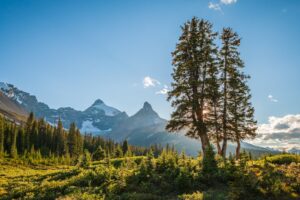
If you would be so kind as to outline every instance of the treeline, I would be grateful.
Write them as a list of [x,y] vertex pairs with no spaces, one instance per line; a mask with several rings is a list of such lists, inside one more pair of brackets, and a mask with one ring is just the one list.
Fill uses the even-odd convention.
[[37,158],[58,157],[68,160],[75,160],[79,158],[79,156],[83,154],[84,150],[88,151],[92,155],[93,159],[99,160],[109,156],[109,158],[137,155],[146,155],[150,150],[157,155],[162,151],[162,147],[155,145],[149,148],[129,145],[126,140],[122,143],[117,143],[111,140],[89,134],[82,135],[74,123],[71,123],[69,130],[64,129],[60,119],[55,127],[47,123],[43,118],[37,120],[31,112],[25,124],[18,125],[13,122],[7,120],[2,116],[0,114],[0,157],[8,156],[12,158],[25,157]]
[[202,151],[205,154],[206,149],[213,143],[215,144],[218,154],[224,157],[226,156],[228,140],[237,143],[236,153],[236,157],[239,157],[241,146],[241,141],[247,138],[253,138],[256,134],[256,122],[254,119],[254,109],[251,103],[251,97],[250,90],[247,83],[250,77],[243,72],[244,64],[240,56],[239,48],[241,40],[237,33],[230,28],[224,28],[220,34],[213,30],[213,25],[208,21],[204,20],[200,20],[195,17],[188,21],[181,27],[182,32],[175,50],[172,54],[174,70],[172,74],[173,80],[171,89],[168,93],[168,100],[172,102],[172,105],[175,109],[167,126],[168,131],[188,130],[187,135],[200,140],[202,144]]

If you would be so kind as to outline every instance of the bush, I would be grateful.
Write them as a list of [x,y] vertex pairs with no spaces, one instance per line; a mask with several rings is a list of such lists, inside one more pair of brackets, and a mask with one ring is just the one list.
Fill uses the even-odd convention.
[[268,162],[275,164],[280,164],[278,165],[285,164],[291,164],[292,162],[299,163],[300,161],[300,157],[299,155],[287,154],[279,154],[281,155],[277,155],[271,156],[266,158]]
[[215,157],[215,153],[212,146],[211,147],[210,143],[206,149],[205,156],[203,157],[202,164],[203,166],[202,171],[204,174],[205,175],[213,175],[217,173],[217,163]]
[[198,192],[195,192],[191,194],[184,194],[179,196],[179,199],[184,200],[203,200],[204,198],[204,196],[202,192],[196,191]]
[[90,166],[91,162],[91,156],[88,150],[85,150],[83,155],[82,155],[79,157],[77,165],[80,167],[86,168]]

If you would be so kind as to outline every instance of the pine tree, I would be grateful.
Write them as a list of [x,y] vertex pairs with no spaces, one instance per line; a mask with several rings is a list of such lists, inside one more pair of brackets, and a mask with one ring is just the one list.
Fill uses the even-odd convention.
[[20,154],[24,154],[24,153],[26,150],[26,136],[25,131],[23,127],[19,127],[17,139],[17,147],[18,151]]
[[79,153],[78,138],[76,131],[76,127],[75,123],[71,123],[69,130],[68,137],[68,147],[70,155],[70,156],[75,158],[79,156],[80,152]]
[[93,160],[97,161],[105,159],[106,155],[105,150],[101,148],[103,147],[99,146],[95,152],[94,152],[92,156]]
[[221,119],[221,97],[220,86],[221,88],[220,81],[220,70],[219,59],[217,56],[217,58],[211,60],[211,65],[208,71],[209,76],[208,80],[210,93],[209,91],[208,94],[208,102],[207,104],[208,106],[206,111],[208,120],[208,130],[210,138],[212,138],[217,148],[217,153],[221,155],[221,148],[220,143],[222,140],[221,125],[222,123],[220,119]]
[[31,140],[32,130],[32,125],[35,119],[34,120],[34,116],[33,112],[31,112],[27,119],[26,125],[25,127],[26,135],[26,139],[25,143],[26,147],[26,150],[29,151],[31,147],[31,142],[30,144]]
[[250,90],[246,84],[248,77],[241,73],[239,76],[234,78],[229,81],[229,84],[232,89],[230,93],[231,100],[229,104],[228,109],[230,116],[232,116],[228,123],[231,124],[230,130],[231,130],[233,135],[231,139],[237,143],[236,152],[236,156],[237,160],[240,157],[241,141],[247,138],[254,138],[256,134],[256,122],[254,119],[254,109],[251,104],[250,100],[252,96],[249,94]]
[[17,158],[18,154],[17,149],[17,144],[16,146],[17,140],[17,135],[18,131],[15,125],[13,127],[12,125],[11,132],[12,136],[11,137],[11,141],[10,150],[9,154],[10,152],[10,157],[13,158]]
[[254,109],[251,105],[250,100],[251,96],[249,93],[249,89],[246,84],[246,81],[249,77],[243,74],[241,70],[244,66],[244,64],[240,57],[240,54],[238,50],[241,41],[237,33],[233,32],[231,28],[224,28],[221,37],[222,43],[222,47],[220,50],[220,60],[221,78],[220,80],[222,88],[221,104],[222,110],[221,116],[222,118],[222,137],[223,141],[221,153],[223,157],[226,157],[227,145],[228,140],[231,140],[237,142],[237,152],[239,155],[240,145],[240,141],[251,135],[255,135],[255,125],[256,123],[253,118]]
[[209,145],[208,129],[209,119],[206,115],[209,100],[207,98],[211,90],[209,72],[211,67],[214,67],[217,51],[214,42],[217,34],[212,31],[212,25],[207,21],[194,18],[183,25],[180,38],[175,50],[172,54],[173,56],[173,63],[174,69],[172,75],[173,79],[172,88],[168,95],[168,100],[172,101],[172,105],[175,109],[167,126],[168,131],[177,131],[189,127],[187,134],[190,137],[200,139],[202,146],[202,150],[205,156],[205,150]]
[[79,155],[83,153],[83,138],[79,130],[80,129],[76,129],[76,136],[77,140],[76,138],[77,144],[77,154]]
[[30,141],[30,146],[34,145],[37,148],[39,148],[39,143],[38,145],[39,139],[38,124],[36,120],[34,120],[32,124],[31,130]]
[[59,118],[56,130],[56,135],[55,139],[56,147],[56,151],[57,155],[61,156],[62,155],[66,154],[68,151],[67,140],[65,131],[63,130],[63,126],[61,121]]
[[86,168],[90,166],[91,161],[91,157],[90,152],[86,149],[85,148],[84,153],[81,157],[81,159],[78,164],[79,164],[80,167],[82,167]]
[[212,146],[210,145],[209,144],[208,148],[207,148],[205,153],[206,155],[203,159],[202,163],[203,167],[202,170],[205,175],[212,175],[216,173],[217,171],[217,163],[215,157],[215,153]]
[[229,84],[229,81],[235,78],[239,72],[238,70],[244,66],[242,61],[239,56],[238,48],[240,44],[240,39],[237,34],[238,33],[233,32],[231,28],[224,28],[221,35],[222,45],[220,52],[220,63],[221,73],[222,95],[222,129],[223,137],[222,152],[222,156],[225,157],[227,149],[227,143],[230,138],[230,132],[229,115],[228,108],[230,100],[230,93],[232,89]]
[[124,140],[123,144],[122,145],[122,150],[124,155],[128,152],[129,148],[127,140]]
[[118,157],[123,157],[123,152],[120,146],[118,145],[115,151],[115,157],[120,158]]

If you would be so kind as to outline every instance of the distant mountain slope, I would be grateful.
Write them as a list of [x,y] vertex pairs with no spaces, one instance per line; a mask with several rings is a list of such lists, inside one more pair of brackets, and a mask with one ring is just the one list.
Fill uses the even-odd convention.
[[0,113],[2,114],[13,121],[22,122],[26,121],[27,116],[28,114],[26,110],[21,106],[20,105],[9,98],[0,91]]
[[105,104],[102,100],[98,99],[88,108],[84,111],[79,111],[74,109],[70,107],[65,107],[57,109],[52,109],[46,104],[38,101],[36,97],[30,94],[19,89],[11,84],[0,82],[0,90],[10,99],[16,102],[21,106],[24,107],[27,112],[33,112],[38,119],[42,117],[51,124],[56,124],[59,118],[61,119],[64,127],[67,128],[69,127],[70,123],[75,122],[82,132],[91,132],[95,134],[101,134],[106,133],[110,131],[118,124],[122,121],[128,118],[127,114]]

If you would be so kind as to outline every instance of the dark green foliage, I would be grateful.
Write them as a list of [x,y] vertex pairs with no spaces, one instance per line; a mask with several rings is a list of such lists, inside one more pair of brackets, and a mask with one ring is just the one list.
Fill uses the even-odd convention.
[[285,164],[290,164],[294,162],[295,163],[300,163],[300,159],[299,155],[283,154],[278,154],[280,155],[276,155],[269,157],[266,158],[268,162],[275,164],[280,164],[278,165]]
[[91,160],[91,155],[89,151],[86,149],[85,148],[83,155],[82,155],[79,157],[77,165],[80,167],[86,168],[90,166],[91,162],[92,158]]
[[215,153],[211,144],[210,146],[209,144],[208,148],[207,148],[202,161],[202,171],[204,175],[208,175],[209,176],[213,175],[217,173],[217,163],[215,157]]
[[[296,178],[300,172],[300,165],[295,163],[279,165],[270,163],[267,160],[273,157],[267,157],[266,161],[262,160],[250,160],[245,163],[246,168],[241,169],[239,161],[233,161],[217,159],[218,169],[214,176],[207,177],[199,163],[199,159],[191,158],[183,154],[179,156],[169,148],[168,152],[166,148],[161,155],[155,158],[149,153],[147,157],[143,156],[118,158],[109,159],[109,163],[105,160],[100,161],[90,162],[89,157],[89,153],[86,151],[80,162],[80,167],[53,165],[49,166],[45,165],[24,165],[18,160],[12,160],[10,166],[8,161],[0,163],[1,182],[0,189],[5,192],[0,195],[0,199],[16,199],[20,198],[45,200],[50,199],[145,199],[189,199],[194,200],[198,199],[227,200],[231,199],[268,200],[278,199],[282,200],[299,199],[300,195],[299,185],[300,181]],[[35,154],[39,154],[37,150],[33,150]],[[242,160],[244,153],[241,153]]]
[[123,153],[122,148],[118,145],[115,151],[115,157],[119,158],[117,157],[123,157]]
[[213,73],[208,72],[215,70],[215,62],[217,51],[214,41],[217,35],[212,29],[212,24],[209,22],[204,20],[200,20],[194,17],[182,26],[182,32],[175,50],[172,54],[173,58],[173,63],[174,69],[172,75],[173,79],[172,88],[168,95],[168,100],[172,101],[172,105],[175,109],[167,126],[168,131],[177,131],[189,127],[186,134],[190,137],[200,139],[202,144],[202,151],[205,152],[205,150],[209,144],[208,131],[208,125],[211,121],[206,115],[207,106],[210,101]]
[[125,140],[122,145],[122,149],[124,156],[129,150],[129,146],[127,140]]
[[92,156],[93,160],[93,161],[97,161],[105,159],[106,155],[106,153],[104,149],[103,150],[101,146],[99,146],[95,152],[94,152]]
[[11,136],[11,142],[10,149],[9,153],[11,158],[17,158],[18,154],[17,149],[17,133],[18,133],[16,128],[17,127],[12,125],[11,128],[12,135]]
[[92,153],[94,159],[101,159],[105,158],[106,154],[110,154],[111,158],[124,156],[122,148],[124,149],[126,156],[139,155],[145,155],[150,151],[154,150],[158,155],[161,151],[162,147],[157,145],[152,146],[151,148],[132,146],[127,143],[127,141],[119,144],[111,140],[107,140],[98,136],[93,136],[89,134],[82,136],[73,122],[70,126],[70,129],[67,131],[63,128],[61,120],[58,120],[57,127],[54,127],[48,124],[42,119],[36,120],[31,112],[25,125],[17,124],[7,120],[0,116],[0,156],[1,158],[8,155],[12,158],[16,158],[18,157],[24,160],[24,162],[35,163],[43,162],[46,160],[54,163],[75,164],[78,159],[83,153],[83,149],[86,149]]
[[61,120],[59,119],[56,129],[54,133],[54,138],[55,144],[54,142],[55,147],[54,148],[56,152],[57,155],[61,156],[67,153],[68,153],[67,137],[67,133],[63,130],[63,126]]
[[251,138],[255,137],[256,123],[254,119],[254,109],[251,103],[250,89],[247,85],[247,81],[250,77],[244,74],[242,70],[244,64],[240,57],[238,49],[240,45],[240,37],[230,28],[224,28],[220,36],[221,48],[216,47],[217,33],[213,31],[213,27],[211,23],[205,20],[200,20],[195,17],[188,21],[181,27],[182,32],[175,50],[172,54],[174,67],[172,75],[173,78],[172,87],[168,95],[168,100],[172,102],[172,105],[175,109],[167,126],[167,130],[175,132],[181,130],[186,130],[186,135],[200,140],[202,145],[202,151],[205,155],[206,149],[212,141],[216,144],[218,154],[225,158],[227,150],[227,144],[229,140],[237,143],[236,154],[238,159],[240,152],[241,141],[247,138]]
[[82,142],[82,138],[80,134],[80,133],[76,127],[75,123],[71,123],[69,130],[67,141],[68,145],[68,150],[70,154],[71,157],[76,159],[77,158],[79,157],[82,152],[83,145]]

